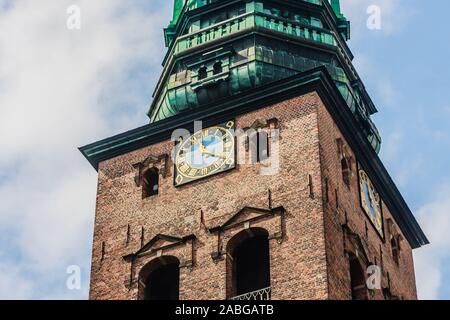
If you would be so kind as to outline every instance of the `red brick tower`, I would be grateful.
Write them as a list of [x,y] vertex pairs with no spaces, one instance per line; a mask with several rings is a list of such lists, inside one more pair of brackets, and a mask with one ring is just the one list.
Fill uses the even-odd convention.
[[305,0],[211,1],[175,1],[174,17],[165,32],[168,52],[149,113],[150,124],[81,148],[82,152],[99,173],[90,292],[92,299],[417,299],[412,250],[429,243],[378,156],[381,140],[369,116],[377,111],[351,62],[352,56],[345,42],[349,36],[349,23],[340,12],[339,1]]

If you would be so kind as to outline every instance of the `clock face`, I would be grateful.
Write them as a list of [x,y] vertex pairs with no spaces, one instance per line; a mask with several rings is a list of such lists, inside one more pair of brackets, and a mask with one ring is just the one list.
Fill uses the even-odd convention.
[[364,170],[360,169],[359,172],[360,190],[361,204],[363,209],[370,219],[375,228],[382,238],[384,238],[383,223],[382,213],[381,206],[381,200],[379,195],[368,176]]
[[179,186],[197,180],[222,172],[235,168],[235,141],[233,132],[235,124],[233,120],[226,123],[215,126],[196,132],[187,139],[178,141],[175,157],[175,186]]

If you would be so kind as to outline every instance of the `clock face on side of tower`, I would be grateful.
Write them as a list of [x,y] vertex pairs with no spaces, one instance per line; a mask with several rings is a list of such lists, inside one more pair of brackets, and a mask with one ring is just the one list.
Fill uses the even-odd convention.
[[179,138],[176,148],[174,166],[174,183],[177,187],[209,176],[235,168],[235,140],[234,136],[235,122],[231,120],[225,123],[198,131],[186,139]]
[[382,212],[381,205],[381,199],[379,194],[374,187],[370,179],[367,174],[363,169],[359,168],[359,177],[360,193],[361,205],[366,214],[381,237],[384,239],[384,232]]

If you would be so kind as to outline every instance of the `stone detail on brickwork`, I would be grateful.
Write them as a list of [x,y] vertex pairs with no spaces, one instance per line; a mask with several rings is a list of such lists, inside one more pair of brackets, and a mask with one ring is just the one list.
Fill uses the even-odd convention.
[[348,224],[343,224],[343,228],[345,240],[344,241],[344,250],[347,255],[354,254],[359,259],[363,261],[366,267],[372,264],[370,260],[369,254],[368,247],[364,239],[360,237],[357,233],[353,231]]
[[[273,143],[274,134],[273,136],[273,130],[279,129],[279,120],[276,118],[264,119],[266,118],[257,118],[250,126],[243,129],[246,133],[249,130],[253,130],[256,132],[262,130],[266,130],[269,139],[269,143],[268,147],[270,151],[271,148],[271,144]],[[250,143],[248,138],[244,142],[244,147],[246,152],[250,152]],[[279,138],[279,134],[278,136],[276,138]]]
[[398,241],[403,241],[404,239],[402,235],[400,233],[397,226],[396,226],[394,221],[390,218],[386,220],[388,235],[389,233],[390,239],[391,239],[395,237],[398,238]]
[[158,234],[153,238],[139,250],[135,253],[130,254],[123,257],[127,261],[133,258],[137,258],[163,251],[176,246],[185,244],[186,242],[195,240],[196,238],[193,234],[182,238],[176,237],[160,234]]
[[341,164],[342,176],[344,183],[347,188],[350,188],[350,182],[353,176],[353,171],[352,169],[355,163],[355,161],[351,154],[350,150],[347,144],[340,138],[339,138],[335,141],[337,141],[339,160]]
[[192,234],[184,237],[178,237],[161,234],[155,236],[140,249],[136,252],[123,256],[124,261],[130,263],[130,274],[126,279],[124,283],[126,288],[130,290],[136,287],[137,281],[136,275],[139,275],[141,269],[148,263],[156,259],[163,260],[167,257],[174,256],[180,261],[179,268],[192,268],[194,265],[194,243],[196,239],[196,236]]
[[143,180],[143,176],[146,171],[151,168],[157,168],[162,177],[166,177],[168,171],[168,167],[169,155],[167,154],[160,155],[151,155],[141,162],[132,165],[135,170],[135,183],[137,187],[141,187]]
[[[239,211],[229,219],[221,225],[209,229],[210,233],[216,235],[217,239],[217,245],[211,254],[212,259],[215,261],[221,260],[226,253],[223,249],[225,247],[224,244],[234,234],[239,231],[246,230],[250,232],[250,228],[261,226],[263,221],[270,221],[272,227],[265,228],[269,233],[269,240],[276,239],[280,244],[284,236],[283,227],[285,216],[285,210],[283,206],[271,209],[267,209],[251,207],[245,207]],[[232,233],[226,231],[234,229]]]
[[249,128],[256,130],[266,128],[273,129],[277,129],[278,127],[278,120],[277,118],[273,118],[269,119],[259,118],[258,120],[257,118]]

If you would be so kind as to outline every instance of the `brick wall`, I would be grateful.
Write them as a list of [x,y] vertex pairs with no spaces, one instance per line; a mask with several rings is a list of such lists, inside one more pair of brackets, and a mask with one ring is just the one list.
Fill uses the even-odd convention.
[[[358,234],[368,245],[368,259],[382,268],[382,287],[388,288],[388,273],[390,280],[390,289],[392,294],[404,299],[417,299],[416,292],[412,250],[406,240],[401,241],[401,249],[399,265],[393,262],[390,240],[390,234],[387,227],[387,221],[393,217],[383,202],[382,209],[384,221],[385,238],[384,242],[376,230],[371,224],[360,205],[357,165],[357,158],[349,148],[350,157],[354,160],[352,164],[352,172],[350,180],[350,188],[345,185],[342,176],[340,152],[339,154],[337,139],[342,139],[345,146],[347,143],[324,106],[318,109],[321,168],[324,182],[328,178],[329,202],[324,204],[324,216],[326,236],[327,264],[332,267],[328,268],[328,275],[330,299],[351,299],[350,277],[348,256],[344,251],[344,244],[345,238],[342,225],[346,223],[346,213],[347,215],[347,223],[352,231]],[[373,299],[383,299],[383,294],[379,289],[369,295]],[[338,205],[336,201],[336,191],[338,196]],[[402,233],[397,227],[398,233]]]
[[[364,230],[365,217],[359,206],[355,173],[352,179],[352,188],[346,191],[342,186],[335,140],[339,133],[317,94],[311,93],[246,114],[235,119],[237,128],[249,127],[257,119],[278,119],[280,131],[280,171],[275,175],[268,176],[260,174],[261,165],[238,165],[236,169],[177,188],[173,187],[173,163],[169,161],[167,173],[160,177],[159,195],[142,200],[142,190],[134,182],[136,171],[133,165],[152,155],[171,154],[173,142],[167,141],[132,152],[104,162],[100,163],[92,262],[90,299],[138,299],[138,275],[142,267],[160,256],[173,256],[180,260],[180,299],[227,299],[226,255],[222,252],[231,238],[246,228],[263,228],[269,232],[272,299],[308,299],[349,298],[349,286],[348,263],[343,254],[342,210],[337,214],[332,202],[324,206],[322,193],[324,176],[328,177],[331,190],[338,189],[343,208],[348,209],[350,219],[356,230]],[[389,244],[383,245],[385,266],[390,273],[393,291],[407,298],[415,298],[415,285],[411,251],[406,241],[402,241],[401,268],[391,265]],[[252,219],[250,225],[238,224],[219,234],[209,232],[207,228],[220,226],[245,207],[268,209],[270,188],[273,208],[283,206],[286,215]],[[179,238],[193,234],[197,239],[166,247],[160,240],[150,251],[131,262],[121,258],[136,251],[158,234],[163,234]],[[380,241],[369,225],[369,239],[372,243],[371,255],[376,256]],[[241,218],[243,222],[257,213],[247,212]],[[312,179],[313,198],[310,194],[309,175]],[[206,228],[200,222],[203,211]],[[385,218],[390,215],[385,207]]]

